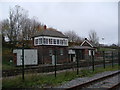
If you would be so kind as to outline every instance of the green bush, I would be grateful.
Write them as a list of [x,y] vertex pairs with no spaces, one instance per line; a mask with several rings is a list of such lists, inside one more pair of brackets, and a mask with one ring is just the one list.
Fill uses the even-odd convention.
[[[13,56],[12,49],[7,48],[3,47],[2,50],[2,69],[10,69],[14,67]],[[13,62],[10,62],[11,61]]]

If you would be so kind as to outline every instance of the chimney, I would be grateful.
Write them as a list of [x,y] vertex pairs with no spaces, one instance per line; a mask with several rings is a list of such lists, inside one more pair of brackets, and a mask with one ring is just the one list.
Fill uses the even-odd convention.
[[44,26],[44,30],[46,30],[47,26],[45,24]]

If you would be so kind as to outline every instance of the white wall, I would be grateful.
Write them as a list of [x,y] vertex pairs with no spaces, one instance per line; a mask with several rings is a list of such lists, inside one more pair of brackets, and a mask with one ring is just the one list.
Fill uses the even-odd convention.
[[[37,50],[35,49],[24,49],[24,65],[37,65],[38,63],[38,59]],[[12,53],[17,53],[17,63],[18,67],[20,65],[22,65],[22,49],[16,49],[12,51],[14,52]]]

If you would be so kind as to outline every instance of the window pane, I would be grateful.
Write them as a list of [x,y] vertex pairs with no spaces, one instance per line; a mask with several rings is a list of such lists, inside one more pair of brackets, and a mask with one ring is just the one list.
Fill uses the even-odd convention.
[[64,44],[67,45],[67,41],[66,39]]
[[45,38],[43,38],[43,44],[45,44]]
[[52,41],[53,43],[53,39],[51,39],[51,44],[53,44]]
[[65,40],[63,40],[63,45],[65,45]]
[[39,44],[42,44],[42,38],[39,38]]
[[50,39],[49,40],[49,44],[51,44]]
[[46,38],[45,44],[48,44],[48,39]]
[[52,39],[49,39],[49,44],[52,44]]
[[59,39],[57,39],[57,44],[59,44]]
[[54,43],[55,45],[56,43],[56,39],[53,39]]
[[38,39],[35,39],[35,43],[38,44]]
[[60,40],[60,44],[63,45],[63,40]]

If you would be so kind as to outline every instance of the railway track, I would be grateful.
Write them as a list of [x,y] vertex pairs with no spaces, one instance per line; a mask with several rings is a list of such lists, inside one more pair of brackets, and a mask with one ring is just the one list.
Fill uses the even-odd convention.
[[120,90],[120,81],[118,80],[120,76],[120,70],[118,71],[113,73],[105,76],[103,76],[99,78],[94,79],[87,82],[83,83],[79,85],[73,86],[66,89],[67,90],[86,90],[86,88],[105,88],[105,90]]
[[108,90],[120,90],[120,83],[117,84],[109,88]]

